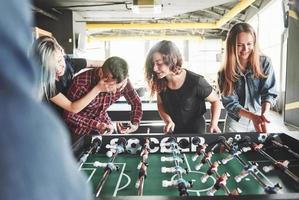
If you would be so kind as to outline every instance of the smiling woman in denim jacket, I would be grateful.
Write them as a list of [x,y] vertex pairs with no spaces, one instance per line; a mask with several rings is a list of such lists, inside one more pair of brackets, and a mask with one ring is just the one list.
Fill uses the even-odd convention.
[[253,131],[260,132],[267,132],[267,126],[270,122],[268,115],[271,106],[275,105],[277,94],[275,87],[276,82],[273,68],[269,58],[261,54],[258,45],[255,31],[248,23],[238,23],[232,27],[228,34],[226,41],[225,55],[222,68],[218,74],[218,81],[221,93],[222,93],[222,102],[228,113],[225,122],[224,132],[249,132]]

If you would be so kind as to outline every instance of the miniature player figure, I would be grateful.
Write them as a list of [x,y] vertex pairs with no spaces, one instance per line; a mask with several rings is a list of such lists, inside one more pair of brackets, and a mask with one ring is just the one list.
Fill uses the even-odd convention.
[[174,152],[178,154],[182,153],[181,152],[181,150],[177,143],[174,141],[170,141],[172,142],[167,142],[163,144],[164,143],[160,144],[162,145],[160,146],[164,148],[161,148],[161,152],[164,153],[169,153]]
[[252,150],[256,151],[262,148],[263,146],[263,144],[259,144],[253,143],[251,146]]
[[237,181],[235,182],[239,182],[244,178],[251,172],[254,172],[257,168],[257,163],[255,162],[253,162],[252,165],[248,165],[244,166],[243,170],[241,171],[239,175],[237,175],[234,179]]
[[174,161],[180,163],[184,162],[183,158],[176,156],[172,157],[168,157],[162,156],[161,158],[161,162],[173,162]]
[[137,167],[137,169],[140,169],[143,163],[146,164],[147,164],[148,156],[150,152],[150,142],[149,138],[145,138],[142,150],[140,154],[141,158],[141,160]]
[[206,148],[208,145],[206,144],[200,145],[202,144],[198,144],[198,148],[195,155],[192,157],[192,161],[194,161],[201,155],[205,152]]
[[199,164],[195,166],[196,171],[197,170],[201,170],[199,169],[209,160],[211,160],[212,154],[212,152],[207,152],[201,160]]
[[214,196],[214,193],[217,191],[222,187],[226,185],[226,182],[228,178],[226,173],[222,174],[224,175],[218,177],[215,184],[214,184],[213,188],[210,188],[212,189],[208,191],[207,194],[209,196]]
[[94,167],[99,168],[104,168],[105,171],[109,170],[109,174],[111,171],[117,171],[119,170],[119,166],[115,165],[115,164],[110,162],[108,163],[102,163],[98,161],[95,161],[93,164]]
[[263,171],[267,173],[273,170],[274,169],[287,169],[289,162],[288,160],[283,160],[285,161],[280,162],[282,161],[279,161],[275,163],[274,164],[269,166],[265,166],[263,167]]
[[278,184],[280,183],[278,183],[273,186],[266,186],[264,189],[264,191],[268,194],[275,194],[281,189],[283,188]]
[[179,166],[174,166],[176,167],[162,167],[161,170],[162,173],[173,173],[180,174],[184,174],[188,173],[188,170],[183,168]]
[[209,177],[210,176],[216,172],[217,172],[218,168],[219,165],[217,161],[215,161],[215,162],[211,164],[208,170],[205,175],[201,177],[202,184],[203,183],[205,183]]
[[119,170],[119,166],[116,166],[114,163],[110,162],[108,163],[107,164],[104,170],[107,171],[108,170],[110,174],[112,171],[118,171]]
[[178,179],[178,188],[180,196],[189,196],[189,194],[187,190],[187,188],[189,188],[193,186],[192,183],[192,181],[186,181],[183,179]]
[[187,181],[182,178],[180,178],[178,179],[169,181],[165,180],[163,180],[162,185],[163,187],[178,186],[178,189],[180,193],[180,196],[187,196],[189,195],[187,191],[187,188],[189,188],[193,186],[193,185],[192,181]]
[[235,151],[233,152],[231,153],[233,154],[230,154],[225,158],[222,160],[222,163],[225,164],[231,160],[236,156],[240,155],[242,153],[239,151]]
[[149,149],[145,148],[147,149],[143,149],[140,155],[141,156],[141,160],[137,167],[137,169],[140,169],[142,165],[143,164],[147,164],[148,157],[149,153]]
[[139,188],[141,181],[142,177],[143,178],[145,179],[147,176],[147,170],[148,164],[146,163],[142,163],[141,167],[140,167],[138,179],[135,185],[136,188]]

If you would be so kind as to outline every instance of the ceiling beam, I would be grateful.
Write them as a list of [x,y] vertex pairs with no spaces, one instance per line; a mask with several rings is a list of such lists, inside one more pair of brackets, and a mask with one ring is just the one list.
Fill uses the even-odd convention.
[[104,23],[106,24],[98,23],[92,23],[88,22],[86,25],[87,30],[98,29],[127,29],[125,30],[134,29],[141,29],[145,30],[152,29],[216,29],[220,28],[242,11],[252,4],[255,0],[242,0],[234,6],[232,9],[225,14],[223,16],[220,20],[214,22],[206,23],[201,22],[179,23],[166,23],[144,24],[139,24],[135,23],[131,24],[115,23]]
[[202,41],[204,38],[198,35],[199,36],[191,35],[172,35],[174,36],[168,35],[155,35],[151,36],[149,35],[139,36],[141,35],[135,36],[123,36],[119,35],[115,36],[111,35],[112,36],[105,36],[102,35],[98,36],[89,36],[87,37],[87,41],[88,43],[96,41],[113,41],[122,40],[120,41],[127,40],[161,40],[161,38],[168,40],[189,40]]

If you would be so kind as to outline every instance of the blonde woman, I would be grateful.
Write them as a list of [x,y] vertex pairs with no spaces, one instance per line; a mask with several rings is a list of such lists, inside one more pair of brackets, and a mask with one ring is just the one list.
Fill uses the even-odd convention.
[[33,54],[41,68],[40,88],[39,95],[44,100],[51,102],[51,103],[61,115],[63,110],[66,110],[70,112],[77,113],[87,106],[100,92],[105,92],[110,87],[109,83],[103,81],[94,86],[91,91],[81,98],[75,101],[71,101],[66,97],[68,89],[71,83],[75,73],[86,67],[100,67],[103,62],[101,61],[94,61],[83,59],[71,59],[67,56],[65,54],[63,49],[58,43],[54,37],[42,36],[35,41],[33,47]]
[[222,68],[219,73],[218,83],[222,94],[222,102],[228,113],[225,123],[224,132],[249,132],[253,131],[260,132],[268,132],[267,126],[270,122],[268,115],[271,106],[275,105],[277,94],[275,87],[276,82],[273,68],[270,59],[260,53],[255,32],[253,28],[248,23],[239,23],[234,25],[227,35],[224,62]]

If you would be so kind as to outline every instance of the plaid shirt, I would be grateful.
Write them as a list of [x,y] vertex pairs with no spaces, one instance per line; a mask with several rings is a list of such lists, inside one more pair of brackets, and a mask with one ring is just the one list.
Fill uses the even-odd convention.
[[[102,92],[97,95],[95,99],[90,102],[89,105],[82,110],[78,113],[72,113],[64,110],[64,118],[67,124],[73,133],[78,134],[90,134],[92,130],[97,131],[96,125],[103,122],[111,125],[111,120],[107,113],[109,106],[118,100],[123,95],[127,101],[131,106],[131,122],[134,124],[140,124],[141,119],[143,114],[140,99],[138,95],[134,89],[129,79],[128,82],[124,89],[121,90],[117,89],[116,93],[108,92]],[[68,98],[72,101],[76,101],[84,96],[98,83],[99,79],[98,73],[98,69],[94,69],[84,72],[81,74],[74,78],[73,82],[69,89],[68,94]]]

